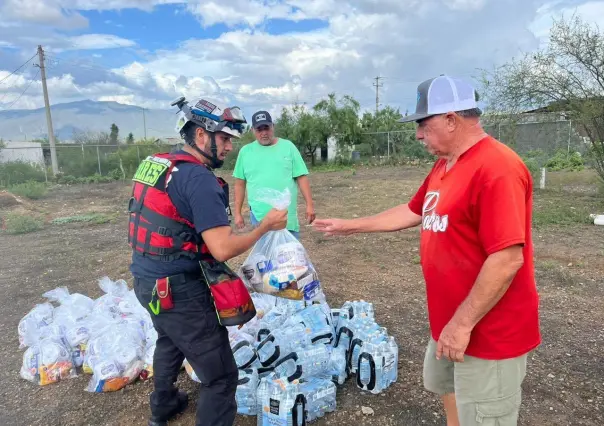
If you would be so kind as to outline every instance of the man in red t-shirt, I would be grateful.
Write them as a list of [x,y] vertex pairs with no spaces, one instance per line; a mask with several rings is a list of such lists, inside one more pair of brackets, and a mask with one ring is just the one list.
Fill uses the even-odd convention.
[[514,151],[486,134],[479,123],[480,112],[474,87],[461,80],[442,75],[424,82],[418,86],[416,113],[400,121],[417,121],[416,136],[438,159],[417,192],[410,201],[374,216],[350,220],[334,219],[315,220],[313,227],[329,235],[344,235],[367,232],[390,232],[421,225],[420,250],[422,270],[425,278],[429,321],[431,333],[424,361],[424,386],[442,397],[449,426],[497,425],[502,426],[516,425],[521,401],[521,386],[526,373],[527,354],[541,343],[538,313],[539,300],[534,277],[533,244],[531,231],[533,182],[531,175],[521,159]]

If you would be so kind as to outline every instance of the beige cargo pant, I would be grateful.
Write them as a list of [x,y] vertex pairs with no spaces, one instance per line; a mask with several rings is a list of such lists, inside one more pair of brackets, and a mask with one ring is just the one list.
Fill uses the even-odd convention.
[[505,360],[486,360],[464,355],[464,363],[452,362],[443,357],[439,360],[436,359],[436,342],[431,338],[425,354],[423,373],[424,385],[427,390],[441,396],[451,393],[455,393],[459,420],[461,426],[516,426],[521,402],[521,385],[526,374],[527,355]]

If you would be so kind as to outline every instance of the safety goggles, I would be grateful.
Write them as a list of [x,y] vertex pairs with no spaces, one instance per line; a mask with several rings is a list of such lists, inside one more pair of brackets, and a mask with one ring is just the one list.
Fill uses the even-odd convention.
[[245,123],[246,120],[240,108],[236,106],[230,107],[225,109],[221,115],[218,121],[224,121],[236,123]]

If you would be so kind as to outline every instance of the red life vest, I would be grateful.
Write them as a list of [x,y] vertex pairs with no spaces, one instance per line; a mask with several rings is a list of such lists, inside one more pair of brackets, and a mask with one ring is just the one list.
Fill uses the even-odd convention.
[[[227,326],[244,324],[253,318],[256,313],[253,302],[242,280],[223,262],[216,261],[191,222],[180,216],[167,191],[173,169],[179,162],[186,162],[205,165],[190,154],[159,153],[148,157],[141,162],[133,178],[134,183],[129,206],[129,234],[128,241],[131,248],[143,256],[159,261],[168,262],[181,258],[199,261],[205,279],[212,293],[220,324]],[[216,177],[226,196],[225,207],[228,211],[228,185],[222,178]]]

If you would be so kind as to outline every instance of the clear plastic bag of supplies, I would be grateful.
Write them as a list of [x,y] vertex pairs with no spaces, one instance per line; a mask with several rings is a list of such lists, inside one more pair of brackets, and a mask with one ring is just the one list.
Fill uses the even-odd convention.
[[20,376],[24,379],[42,386],[54,383],[71,378],[77,377],[77,375],[71,354],[69,350],[58,336],[50,336],[39,341],[28,348],[24,353],[23,358],[23,363],[20,372]]
[[44,329],[52,323],[53,319],[54,306],[47,302],[46,303],[38,304],[21,319],[18,325],[19,348],[23,349],[35,343],[45,334]]
[[96,334],[90,338],[87,348],[84,364],[84,368],[92,372],[92,377],[86,390],[90,392],[108,392],[120,390],[138,378],[144,367],[145,335],[141,325],[132,321],[122,320],[107,328],[100,334]]
[[[321,285],[316,271],[306,251],[300,242],[287,230],[283,229],[278,231],[271,231],[266,234],[257,242],[240,268],[240,275],[250,290],[293,300],[313,300],[322,293]],[[282,192],[266,188],[256,191],[256,198],[278,209],[286,209],[291,201],[291,195],[288,189]]]
[[93,311],[117,318],[123,317],[131,313],[137,309],[131,297],[130,298],[127,284],[124,280],[112,281],[109,277],[104,277],[99,280],[99,286],[105,294],[94,301]]

